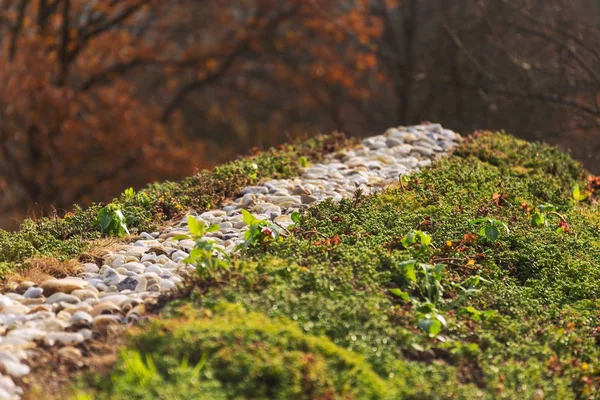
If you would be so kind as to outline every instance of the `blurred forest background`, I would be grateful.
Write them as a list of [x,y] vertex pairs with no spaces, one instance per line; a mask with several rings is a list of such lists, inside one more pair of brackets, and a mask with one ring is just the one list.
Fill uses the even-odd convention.
[[178,179],[255,147],[267,147],[301,135],[338,130],[357,137],[380,133],[389,126],[435,121],[464,134],[479,129],[502,129],[527,139],[544,140],[568,149],[591,169],[600,173],[600,2],[596,0],[0,0],[0,227],[14,228],[22,217],[65,211],[74,203],[110,200],[131,185],[136,189],[153,180]]

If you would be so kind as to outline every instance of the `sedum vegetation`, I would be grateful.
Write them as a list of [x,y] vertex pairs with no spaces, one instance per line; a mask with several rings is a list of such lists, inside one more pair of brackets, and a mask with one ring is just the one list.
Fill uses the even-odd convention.
[[63,260],[72,258],[91,248],[95,239],[145,231],[152,232],[169,220],[184,215],[190,208],[200,212],[219,206],[224,200],[233,196],[242,188],[268,179],[285,178],[298,175],[301,165],[309,160],[318,161],[326,154],[349,144],[342,134],[317,137],[304,141],[278,147],[226,163],[211,170],[204,170],[179,182],[164,182],[151,184],[138,192],[129,189],[109,204],[94,204],[85,209],[76,206],[62,218],[55,217],[25,220],[16,232],[0,230],[0,279],[11,273],[28,267],[28,260],[33,257],[53,257]]
[[130,336],[128,346],[110,377],[96,377],[90,396],[98,399],[197,398],[226,399],[588,399],[600,397],[600,215],[596,199],[600,179],[592,177],[567,155],[545,145],[524,142],[502,133],[479,133],[470,138],[452,155],[380,194],[365,196],[360,193],[340,203],[323,202],[294,217],[296,223],[289,237],[263,245],[248,246],[243,257],[198,278],[193,298],[169,307],[162,316]]

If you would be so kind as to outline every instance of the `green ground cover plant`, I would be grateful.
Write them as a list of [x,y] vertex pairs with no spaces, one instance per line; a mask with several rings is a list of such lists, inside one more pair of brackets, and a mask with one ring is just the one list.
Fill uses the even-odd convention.
[[[130,337],[128,347],[110,378],[95,377],[96,390],[88,392],[96,398],[150,398],[164,386],[180,387],[180,375],[168,373],[184,364],[189,368],[203,366],[194,376],[195,393],[210,393],[214,398],[357,399],[367,398],[414,399],[591,399],[600,397],[600,212],[597,200],[598,181],[567,155],[549,146],[521,141],[502,133],[481,133],[469,138],[451,157],[443,159],[380,194],[366,196],[357,191],[355,198],[336,203],[325,201],[294,217],[294,226],[286,239],[248,250],[226,269],[217,269],[210,278],[200,277],[191,299],[165,309],[164,315]],[[156,377],[132,388],[124,383],[140,380],[126,369],[131,353],[142,360],[153,359]],[[575,185],[584,188],[576,200],[573,195]],[[538,212],[545,220],[532,225]]]
[[243,187],[256,184],[264,180],[297,176],[301,167],[319,160],[325,155],[351,144],[344,136],[337,135],[321,136],[271,149],[220,165],[211,170],[204,170],[179,182],[163,182],[151,184],[137,192],[129,188],[108,204],[94,204],[84,209],[75,205],[73,210],[61,216],[25,220],[17,232],[0,231],[0,279],[13,272],[27,268],[27,260],[32,257],[50,256],[65,260],[76,256],[90,248],[94,240],[106,237],[117,237],[144,231],[154,231],[171,219],[180,217],[189,210],[201,212],[217,207],[225,200],[233,196]]

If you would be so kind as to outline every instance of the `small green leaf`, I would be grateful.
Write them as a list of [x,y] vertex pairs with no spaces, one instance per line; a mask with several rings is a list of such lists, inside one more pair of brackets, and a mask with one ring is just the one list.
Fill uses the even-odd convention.
[[416,306],[416,311],[420,313],[427,314],[432,312],[435,310],[435,306],[433,304],[426,302],[425,303],[421,303],[417,308]]
[[403,300],[408,302],[409,300],[409,295],[408,293],[403,291],[398,288],[393,288],[395,289],[391,289],[390,292],[397,297]]
[[214,224],[207,228],[206,232],[211,233],[215,232],[220,230],[220,226],[218,224]]
[[533,214],[531,220],[531,226],[536,227],[540,226],[544,224],[545,224],[545,220],[544,216],[541,215],[541,213],[537,212]]
[[469,221],[469,225],[472,225],[488,221],[488,219],[484,218],[480,218],[473,220]]
[[496,316],[498,312],[496,311],[498,310],[487,310],[481,313],[481,315],[485,318],[490,318]]
[[583,193],[581,193],[579,186],[580,185],[575,185],[573,191],[572,195],[574,200],[578,202],[583,201],[586,199],[587,199],[587,195]]
[[401,243],[405,248],[409,248],[412,245],[416,243],[416,235],[414,232],[410,232],[401,239]]
[[417,280],[415,269],[415,262],[414,260],[410,260],[401,263],[400,266],[404,272],[407,279],[412,282],[416,282]]
[[573,189],[573,191],[572,195],[575,201],[580,201],[581,195],[579,187],[579,185],[575,185]]
[[291,214],[291,220],[297,225],[299,225],[301,221],[300,218],[301,214],[299,213],[301,212],[295,211]]
[[173,237],[174,240],[179,240],[177,241],[184,240],[188,240],[192,238],[189,235],[181,234]]
[[554,205],[547,203],[539,205],[538,204],[538,209],[543,212],[543,211],[550,212],[554,212],[556,211],[556,207]]
[[133,198],[134,194],[134,190],[131,186],[124,191],[124,194],[127,199]]
[[244,209],[243,210],[242,208],[241,213],[243,217],[243,221],[249,226],[252,225],[256,220],[257,222],[257,218],[252,215],[251,213]]
[[473,306],[462,307],[461,311],[468,314],[476,321],[480,321],[481,319],[481,312],[473,307]]
[[438,282],[441,281],[442,277],[442,272],[446,266],[445,264],[435,264],[435,269],[434,267],[435,275],[435,276]]
[[430,245],[432,240],[431,236],[429,234],[420,231],[418,232],[421,244],[426,247]]

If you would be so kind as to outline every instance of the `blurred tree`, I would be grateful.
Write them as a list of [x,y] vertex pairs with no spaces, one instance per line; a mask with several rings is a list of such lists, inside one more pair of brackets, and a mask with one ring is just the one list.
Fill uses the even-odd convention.
[[68,207],[74,202],[107,199],[129,185],[139,186],[151,179],[174,177],[191,172],[196,164],[202,166],[203,145],[197,141],[183,146],[179,127],[175,124],[168,128],[156,123],[160,110],[153,105],[139,100],[136,86],[130,83],[122,66],[142,58],[153,58],[160,49],[161,43],[146,38],[147,26],[153,24],[160,7],[158,1],[138,0],[113,2],[64,0],[44,1],[2,1],[3,28],[1,33],[0,63],[0,174],[10,190],[2,199],[7,207],[24,204],[37,205],[28,211],[47,212],[49,206]]
[[128,186],[138,186],[155,179],[176,178],[255,146],[271,145],[301,134],[339,130],[355,135],[376,134],[390,126],[434,120],[463,133],[479,129],[504,129],[529,139],[542,139],[567,147],[593,170],[600,171],[600,56],[599,3],[580,0],[446,0],[194,0],[4,0],[0,2],[0,191],[0,210],[27,211],[27,206],[38,204],[37,211],[47,211],[51,205],[66,209],[74,202],[107,200]]

